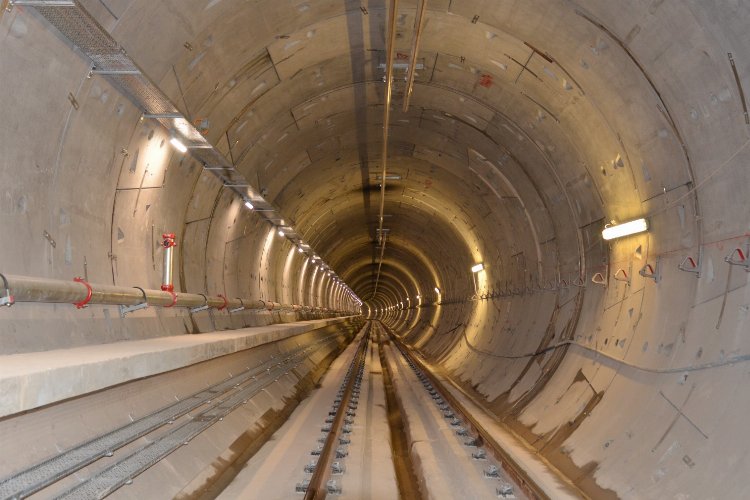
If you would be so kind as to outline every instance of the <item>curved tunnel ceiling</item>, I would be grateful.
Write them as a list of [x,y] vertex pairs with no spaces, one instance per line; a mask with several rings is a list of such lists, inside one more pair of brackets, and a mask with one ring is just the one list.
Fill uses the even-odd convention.
[[[387,226],[392,241],[406,241],[423,252],[442,250],[442,255],[424,256],[438,268],[450,268],[444,282],[460,279],[475,260],[490,263],[495,283],[517,280],[540,283],[563,274],[578,274],[582,250],[574,247],[561,263],[558,234],[602,219],[600,187],[594,183],[587,165],[620,159],[621,137],[602,139],[612,127],[602,117],[597,100],[607,101],[607,87],[584,91],[577,82],[588,75],[570,76],[562,63],[523,38],[524,26],[490,21],[503,19],[494,8],[485,23],[482,8],[467,18],[432,2],[426,24],[410,112],[393,111],[389,170],[402,176],[387,189]],[[306,22],[290,14],[300,25],[284,30],[267,43],[248,27],[207,25],[195,38],[204,49],[181,56],[183,98],[199,105],[192,115],[210,118],[215,141],[226,135],[240,169],[309,234],[304,236],[344,276],[348,270],[337,265],[342,256],[376,259],[374,249],[382,120],[385,5],[330,14],[328,7],[304,5]],[[414,10],[407,5],[399,11],[396,62],[408,57]],[[519,277],[502,258],[524,253],[529,261]],[[252,58],[227,53],[221,41],[228,36]],[[612,147],[603,158],[591,145],[606,150],[607,142]],[[233,76],[230,81],[219,76],[218,67]],[[558,46],[554,57],[562,59],[567,54]],[[318,7],[326,14],[321,20],[313,16]],[[567,43],[580,51],[581,39]],[[396,102],[404,90],[396,82]],[[595,127],[596,141],[585,132]],[[587,21],[579,16],[575,23],[586,26]],[[617,200],[624,207],[636,200]],[[632,209],[621,218],[638,214]],[[386,261],[396,258],[386,251]],[[280,12],[273,19],[287,18]]]
[[[682,367],[706,394],[722,384],[693,366],[723,367],[749,348],[743,332],[746,276],[726,275],[724,256],[747,243],[747,171],[748,120],[742,87],[748,80],[747,7],[740,2],[607,2],[560,0],[429,0],[418,60],[410,61],[416,2],[399,3],[388,165],[385,201],[386,248],[376,291],[387,16],[387,2],[241,0],[80,2],[180,109],[265,197],[365,303],[365,309],[404,329],[404,339],[475,394],[530,442],[555,443],[542,453],[592,494],[629,492],[627,453],[655,452],[663,443],[653,434],[631,441],[631,434],[666,419],[669,409],[652,408],[674,390],[687,403],[693,392],[671,378]],[[152,284],[156,263],[148,270],[149,207],[159,207],[163,227],[182,227],[180,287],[305,303],[324,303],[341,291],[307,260],[295,259],[295,248],[280,238],[193,161],[149,145],[161,157],[144,168],[131,157],[132,145],[151,142],[154,128],[129,107],[118,108],[122,121],[96,117],[105,92],[87,78],[87,63],[24,69],[54,72],[66,91],[49,90],[30,77],[28,93],[63,95],[76,85],[93,101],[81,122],[53,98],[17,108],[37,124],[56,116],[55,127],[40,147],[33,142],[33,128],[20,129],[18,150],[38,150],[69,168],[53,174],[71,184],[89,158],[115,158],[81,205],[60,190],[43,203],[79,205],[99,231],[85,240],[109,254],[91,263],[91,272],[122,282],[118,269],[131,269],[128,279]],[[648,456],[649,469],[633,472],[654,481],[641,494],[675,490],[659,483],[672,459],[671,471],[717,452],[719,445],[680,428],[679,453]],[[49,45],[56,48],[43,61],[72,58],[46,38],[19,49],[26,27],[12,25],[10,42],[19,65]],[[649,233],[607,243],[600,236],[605,225],[642,217],[649,219]],[[409,111],[401,111],[406,64],[418,65]],[[729,413],[709,422],[703,407],[690,409],[716,434],[736,417]],[[24,241],[39,240],[19,221],[7,224]],[[32,268],[32,258],[14,246],[14,260],[22,270]],[[35,185],[38,173],[31,167],[18,173],[20,185]],[[25,156],[11,148],[3,161],[29,166]],[[67,226],[61,212],[33,225]],[[730,446],[736,468],[748,464],[746,452]],[[34,261],[61,259],[35,247]],[[603,429],[612,423],[622,433],[611,439]],[[24,86],[10,73],[3,77],[16,89]],[[143,188],[165,188],[164,194],[140,194]],[[648,266],[659,271],[659,281],[643,272]],[[611,455],[610,442],[623,447],[621,454]],[[481,261],[485,270],[472,274],[471,267]]]

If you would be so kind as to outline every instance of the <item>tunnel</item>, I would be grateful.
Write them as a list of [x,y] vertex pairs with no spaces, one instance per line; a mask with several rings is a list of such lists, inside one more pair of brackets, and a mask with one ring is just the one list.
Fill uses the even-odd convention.
[[[516,485],[514,494],[535,498],[746,498],[750,489],[742,479],[750,467],[746,410],[750,409],[748,320],[750,119],[744,87],[750,83],[750,4],[736,0],[643,0],[636,2],[577,0],[2,0],[0,4],[0,243],[0,464],[0,498],[272,498],[237,487],[239,480],[257,481],[280,457],[283,432],[321,391],[338,389],[335,424],[346,403],[380,401],[350,436],[353,450],[360,434],[385,453],[366,460],[369,494],[350,460],[347,473],[328,481],[327,495],[351,498],[452,498],[434,451],[449,439],[420,438],[420,383],[475,438],[481,442]],[[277,465],[269,490],[280,499],[310,493],[301,467]],[[489,498],[507,495],[486,465],[458,456],[493,484]],[[176,438],[167,432],[193,425],[196,430]],[[402,465],[389,465],[401,439]],[[251,393],[245,390],[265,376],[267,384]],[[399,488],[375,494],[389,479]]]

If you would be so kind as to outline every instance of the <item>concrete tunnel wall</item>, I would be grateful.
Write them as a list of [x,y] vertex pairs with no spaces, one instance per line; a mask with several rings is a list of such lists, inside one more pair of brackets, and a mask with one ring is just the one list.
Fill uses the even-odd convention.
[[[185,114],[205,126],[204,133],[289,219],[324,260],[366,301],[366,309],[403,333],[407,342],[445,370],[591,496],[651,497],[739,497],[746,487],[736,478],[749,467],[743,419],[750,403],[742,387],[747,378],[747,272],[723,261],[735,248],[748,249],[748,128],[742,89],[750,78],[749,7],[740,2],[658,1],[643,2],[438,0],[430,1],[410,111],[400,112],[401,89],[397,84],[391,124],[390,168],[402,178],[389,184],[386,200],[388,240],[377,294],[374,283],[383,90],[385,2],[163,1],[81,2]],[[2,187],[2,272],[63,279],[86,274],[91,281],[158,288],[161,276],[158,237],[164,231],[178,232],[178,289],[338,308],[344,298],[331,283],[197,163],[169,148],[168,134],[100,76],[89,77],[90,63],[37,15],[15,6],[0,18]],[[150,309],[121,320],[115,308],[23,305],[0,312],[0,346],[8,354],[237,327],[268,322],[271,318]],[[600,239],[603,225],[644,216],[649,217],[649,232],[607,243]],[[398,21],[397,62],[408,55],[416,4],[402,1]],[[677,267],[688,256],[700,263],[700,277]],[[661,274],[658,283],[637,273],[648,263]],[[469,268],[483,261],[485,270],[473,276]],[[605,284],[591,282],[601,272]]]

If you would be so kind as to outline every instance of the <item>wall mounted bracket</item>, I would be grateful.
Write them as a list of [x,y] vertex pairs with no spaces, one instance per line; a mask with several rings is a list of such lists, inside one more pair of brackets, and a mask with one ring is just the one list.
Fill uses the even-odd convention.
[[654,266],[648,263],[639,270],[640,275],[645,278],[653,279],[655,283],[658,283],[661,279],[659,259],[657,258],[656,262]]
[[746,272],[750,272],[750,259],[748,259],[747,253],[740,248],[736,248],[724,259],[728,264],[732,265],[744,267]]
[[205,300],[205,304],[202,306],[195,307],[190,309],[190,313],[195,313],[204,311],[209,309],[208,300],[206,296],[202,294],[198,294],[202,296],[203,296]]

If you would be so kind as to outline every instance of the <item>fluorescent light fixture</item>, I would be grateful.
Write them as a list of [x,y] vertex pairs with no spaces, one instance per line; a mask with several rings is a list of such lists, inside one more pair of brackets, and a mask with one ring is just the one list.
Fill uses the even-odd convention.
[[604,240],[610,240],[646,231],[648,229],[648,225],[646,219],[643,218],[605,228],[602,232],[602,236]]
[[483,270],[484,268],[484,267],[483,263],[479,263],[472,266],[471,270],[473,273],[477,273]]
[[282,237],[284,236],[284,231],[280,229],[278,231],[278,235]]
[[179,152],[183,153],[187,152],[187,146],[180,141],[177,137],[171,137],[170,142],[174,148],[178,150]]
[[435,287],[434,290],[437,294],[440,294],[441,293],[439,288],[437,287]]
[[245,204],[245,205],[248,209],[252,210],[254,207],[250,201],[246,201]]
[[303,249],[301,247],[299,248],[298,249],[298,253],[303,253]]

